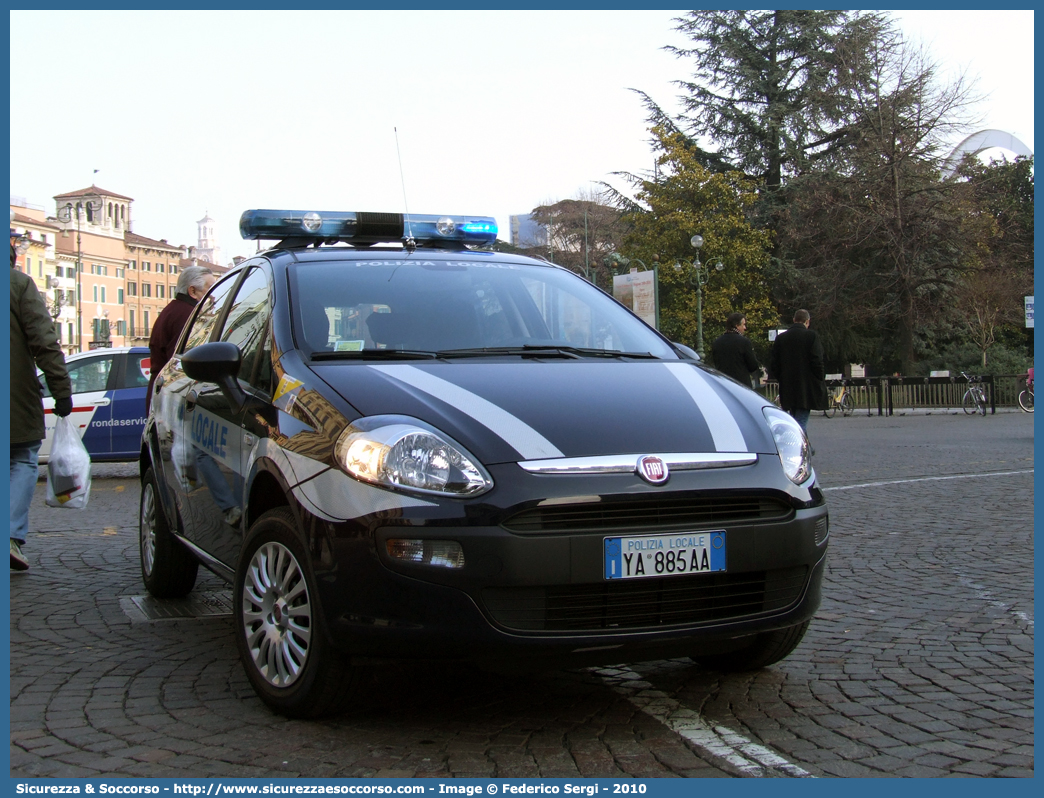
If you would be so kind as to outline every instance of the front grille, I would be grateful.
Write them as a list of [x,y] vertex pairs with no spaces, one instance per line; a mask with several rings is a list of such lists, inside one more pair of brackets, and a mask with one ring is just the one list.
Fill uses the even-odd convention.
[[639,530],[649,532],[659,529],[700,528],[724,526],[741,522],[782,520],[793,514],[790,505],[771,497],[727,493],[716,495],[638,498],[589,504],[537,507],[514,515],[501,525],[506,529],[515,533],[609,531]]
[[694,625],[741,618],[786,608],[800,599],[806,582],[808,567],[800,566],[794,568],[737,574],[715,574],[609,581],[603,583],[522,588],[486,588],[482,595],[486,609],[497,623],[510,630],[554,632],[606,632]]
[[822,545],[827,539],[829,532],[828,518],[824,516],[816,520],[814,531],[815,542],[817,546]]

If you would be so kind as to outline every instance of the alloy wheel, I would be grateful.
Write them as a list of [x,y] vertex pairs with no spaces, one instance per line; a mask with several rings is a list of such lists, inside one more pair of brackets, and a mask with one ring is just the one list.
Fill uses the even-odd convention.
[[259,674],[273,687],[288,687],[296,681],[304,670],[311,646],[312,618],[307,584],[303,570],[291,551],[281,543],[272,541],[262,544],[252,555],[241,595],[241,611],[246,640],[251,659]]
[[156,553],[156,497],[153,484],[149,480],[143,487],[139,525],[140,529],[140,539],[142,567],[145,574],[151,576],[155,565]]

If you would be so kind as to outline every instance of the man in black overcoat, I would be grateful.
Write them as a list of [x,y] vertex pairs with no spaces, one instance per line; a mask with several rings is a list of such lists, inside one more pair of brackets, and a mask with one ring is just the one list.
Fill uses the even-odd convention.
[[760,370],[760,366],[755,355],[751,341],[745,336],[746,318],[742,313],[734,312],[729,315],[726,321],[727,331],[713,341],[711,351],[714,367],[749,388],[752,387],[751,374]]
[[807,423],[812,410],[825,410],[828,406],[823,347],[816,331],[809,329],[810,315],[806,309],[796,310],[793,324],[786,330],[778,335],[772,346],[768,368],[770,378],[775,379],[779,386],[780,406],[797,420],[803,429],[807,429]]

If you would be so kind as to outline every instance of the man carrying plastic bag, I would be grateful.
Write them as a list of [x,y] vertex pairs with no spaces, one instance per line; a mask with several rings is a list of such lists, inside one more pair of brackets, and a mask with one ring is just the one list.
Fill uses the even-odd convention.
[[33,280],[17,268],[17,260],[22,244],[28,245],[28,241],[11,229],[11,314],[10,333],[11,355],[11,432],[10,539],[11,569],[26,570],[30,566],[22,551],[28,530],[28,515],[38,475],[37,457],[41,442],[45,436],[44,414],[39,380],[36,375],[37,366],[43,372],[49,389],[55,400],[54,412],[63,419],[72,412],[71,385],[52,319]]

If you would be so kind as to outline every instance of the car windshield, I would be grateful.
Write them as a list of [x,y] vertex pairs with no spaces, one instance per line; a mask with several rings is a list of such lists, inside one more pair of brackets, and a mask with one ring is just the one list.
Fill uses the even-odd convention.
[[477,357],[487,354],[570,357],[639,356],[678,359],[664,340],[608,296],[570,272],[555,267],[506,262],[427,260],[419,256],[408,259],[302,262],[291,272],[291,298],[296,340],[315,358],[440,356]]

